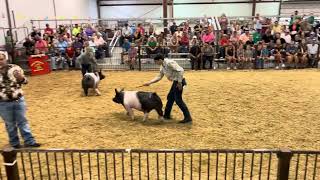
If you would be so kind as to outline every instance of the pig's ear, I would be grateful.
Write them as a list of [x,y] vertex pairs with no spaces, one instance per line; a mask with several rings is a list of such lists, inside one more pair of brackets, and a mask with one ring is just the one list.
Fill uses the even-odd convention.
[[115,93],[118,94],[119,93],[117,89],[115,89]]

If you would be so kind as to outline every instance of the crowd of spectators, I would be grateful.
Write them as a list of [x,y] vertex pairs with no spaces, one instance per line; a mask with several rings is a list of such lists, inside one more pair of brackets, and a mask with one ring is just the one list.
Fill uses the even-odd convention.
[[313,14],[301,16],[296,10],[286,25],[280,24],[278,20],[261,17],[258,13],[253,19],[248,22],[242,23],[238,21],[229,20],[227,16],[223,14],[218,18],[222,31],[216,32],[210,20],[206,18],[199,20],[192,24],[188,21],[182,23],[178,25],[174,22],[169,28],[168,33],[161,32],[157,34],[153,26],[146,30],[140,23],[137,28],[133,29],[127,24],[122,29],[121,43],[125,52],[129,50],[130,43],[133,43],[145,46],[147,56],[149,57],[155,54],[160,53],[166,54],[171,53],[189,54],[192,69],[213,69],[215,60],[227,61],[227,69],[248,68],[263,69],[266,63],[273,63],[276,69],[285,67],[292,68],[297,68],[316,67],[319,57],[319,44],[320,23],[315,21]]
[[[183,57],[190,57],[191,69],[213,69],[216,61],[225,61],[228,69],[248,68],[263,69],[266,63],[273,63],[276,69],[286,67],[297,68],[316,67],[318,62],[319,56],[320,25],[312,14],[308,16],[300,16],[296,10],[287,25],[280,24],[277,20],[262,17],[258,14],[250,21],[242,22],[238,20],[231,20],[223,13],[218,19],[221,29],[217,32],[211,22],[211,18],[205,18],[192,22],[188,20],[179,24],[172,22],[166,30],[157,31],[155,26],[151,24],[145,27],[142,23],[133,26],[125,23],[123,27],[119,27],[114,33],[119,33],[119,44],[123,50],[121,54],[121,63],[127,63],[131,70],[136,66],[138,53],[149,58],[158,53],[162,53],[167,56],[170,54],[177,54]],[[96,59],[110,56],[108,37],[105,29],[101,26],[92,27],[91,25],[81,26],[76,24],[71,27],[60,25],[55,31],[47,24],[45,29],[41,31],[38,29],[34,28],[31,34],[25,40],[23,44],[26,50],[27,55],[42,54],[49,54],[51,58],[51,65],[52,69],[73,68],[80,65],[77,59],[86,49],[91,48]]]

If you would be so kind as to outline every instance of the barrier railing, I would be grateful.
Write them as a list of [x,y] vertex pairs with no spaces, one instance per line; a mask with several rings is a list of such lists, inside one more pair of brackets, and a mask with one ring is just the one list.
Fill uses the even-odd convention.
[[301,151],[257,149],[253,150],[222,149],[212,150],[208,149],[190,150],[178,150],[174,149],[158,150],[128,149],[101,149],[91,150],[69,149],[50,149],[46,150],[36,149],[26,149],[14,150],[10,147],[0,151],[4,158],[3,163],[0,159],[0,180],[6,177],[10,180],[15,180],[19,178],[28,179],[135,179],[260,179],[276,179],[280,180],[297,179],[320,179],[320,174],[319,159],[320,151]]

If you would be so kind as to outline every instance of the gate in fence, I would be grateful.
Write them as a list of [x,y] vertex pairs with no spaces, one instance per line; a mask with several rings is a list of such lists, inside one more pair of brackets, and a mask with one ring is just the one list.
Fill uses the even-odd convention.
[[152,150],[130,149],[108,149],[86,150],[70,150],[54,149],[46,150],[28,149],[14,150],[9,148],[1,151],[4,159],[0,167],[0,180],[7,178],[11,180],[22,179],[124,179],[196,179],[213,179],[217,180],[224,179],[264,179],[268,180],[307,179],[313,180],[320,179],[320,168],[318,164],[320,151],[300,151],[278,150],[175,150]]

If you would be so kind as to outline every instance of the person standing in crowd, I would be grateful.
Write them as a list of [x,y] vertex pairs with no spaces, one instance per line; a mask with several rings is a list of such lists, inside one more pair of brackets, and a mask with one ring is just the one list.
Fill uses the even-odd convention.
[[24,147],[40,147],[40,143],[37,143],[31,132],[29,125],[25,116],[26,110],[25,102],[23,94],[23,90],[21,88],[22,84],[27,84],[27,80],[23,73],[23,70],[19,66],[7,63],[7,57],[4,52],[0,52],[0,115],[3,120],[4,120],[6,129],[8,134],[9,138],[10,145],[14,148],[21,148],[18,133],[18,128],[24,141]]
[[167,99],[168,100],[166,106],[164,116],[165,119],[171,119],[171,115],[170,117],[171,112],[174,102],[179,106],[184,115],[184,119],[178,123],[191,123],[192,119],[189,110],[187,106],[184,102],[182,98],[183,90],[183,86],[187,85],[186,84],[186,80],[183,76],[185,70],[174,61],[169,59],[164,59],[164,57],[162,54],[158,54],[154,59],[155,63],[159,65],[160,65],[160,74],[152,80],[142,85],[144,86],[148,86],[159,81],[165,76],[169,79],[167,80],[173,81],[172,86],[168,94]]

